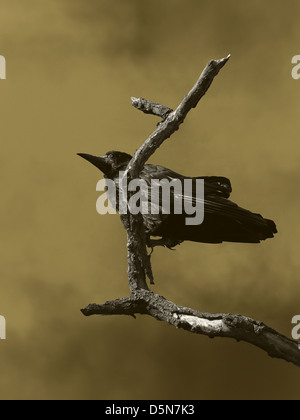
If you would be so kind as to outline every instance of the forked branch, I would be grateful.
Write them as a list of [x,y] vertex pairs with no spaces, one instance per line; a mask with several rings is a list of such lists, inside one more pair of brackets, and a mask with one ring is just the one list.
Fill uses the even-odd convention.
[[[264,350],[271,356],[291,362],[300,367],[300,344],[286,337],[260,322],[240,315],[224,314],[210,314],[179,306],[150,291],[146,282],[147,276],[153,284],[152,269],[146,246],[146,237],[141,214],[134,215],[129,213],[120,217],[127,232],[128,264],[128,277],[131,296],[111,301],[101,305],[92,304],[81,311],[85,316],[98,315],[129,315],[135,317],[135,314],[149,315],[160,321],[164,321],[177,328],[182,328],[190,332],[205,335],[212,338],[217,337],[226,337],[250,343]],[[195,85],[175,110],[154,102],[141,98],[132,98],[132,105],[145,113],[156,115],[162,118],[156,129],[136,152],[130,162],[124,175],[130,180],[138,177],[143,167],[150,157],[182,124],[190,110],[195,107],[208,90],[215,77],[228,61],[230,56],[219,60],[213,60],[208,63]]]

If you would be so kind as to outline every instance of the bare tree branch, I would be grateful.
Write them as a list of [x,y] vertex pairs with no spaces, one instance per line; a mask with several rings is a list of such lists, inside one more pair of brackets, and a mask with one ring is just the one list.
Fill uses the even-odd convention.
[[150,114],[161,117],[163,119],[165,119],[167,115],[173,111],[172,109],[164,106],[158,103],[150,101],[146,99],[142,98],[138,98],[132,97],[131,100],[132,105],[139,110],[147,114]]
[[164,321],[173,326],[184,329],[189,332],[207,336],[211,338],[220,337],[232,338],[238,341],[245,341],[267,352],[271,357],[282,359],[295,365],[300,367],[300,344],[286,337],[272,329],[263,323],[241,315],[227,314],[210,314],[179,306],[152,292],[143,290],[139,290],[129,297],[107,302],[102,305],[93,304],[82,310],[83,314],[87,316],[96,315],[129,315],[135,317],[136,314],[149,315],[160,321]]
[[[136,152],[129,164],[124,175],[129,181],[138,177],[140,172],[146,162],[153,153],[159,148],[161,144],[175,132],[183,122],[189,111],[197,105],[199,101],[205,94],[216,76],[224,65],[228,62],[230,55],[220,60],[211,60],[205,68],[195,85],[179,105],[176,110],[168,113],[166,118],[160,123],[156,129]],[[127,230],[128,240],[128,274],[129,284],[131,292],[140,289],[148,290],[146,279],[148,277],[153,285],[153,276],[150,262],[150,258],[147,253],[146,242],[146,237],[144,233],[144,227],[141,214],[133,215],[129,213],[126,215],[122,215],[123,224]],[[149,110],[159,108],[158,104],[142,99],[133,101],[134,106],[142,110],[146,102]],[[161,105],[161,109],[166,109],[166,107]]]
[[[145,233],[142,214],[133,215],[129,212],[120,216],[127,233],[128,263],[128,278],[131,296],[111,301],[101,305],[92,304],[81,311],[85,316],[98,315],[127,315],[135,317],[135,314],[149,315],[160,321],[164,321],[177,328],[182,328],[190,332],[205,335],[211,337],[226,337],[250,343],[264,350],[272,357],[283,359],[300,367],[300,344],[286,337],[260,322],[241,315],[223,314],[210,314],[177,305],[156,294],[149,290],[146,279],[148,277],[153,285],[153,278],[150,257],[147,253]],[[149,158],[179,127],[183,122],[191,109],[196,107],[199,101],[207,92],[215,77],[230,58],[229,56],[220,60],[212,60],[205,68],[195,85],[174,111],[170,108],[142,98],[132,98],[132,105],[143,112],[159,116],[164,120],[158,124],[156,129],[136,152],[129,164],[124,175],[130,180],[138,177],[143,167]]]
[[166,140],[175,132],[184,121],[188,113],[192,108],[196,107],[201,98],[203,97],[211,85],[214,79],[230,58],[230,54],[228,57],[218,60],[211,60],[203,71],[198,80],[192,89],[184,98],[175,111],[171,112],[167,117],[148,138],[144,143],[137,151],[128,166],[127,171],[127,175],[130,179],[137,178],[144,165],[147,161],[161,145]]

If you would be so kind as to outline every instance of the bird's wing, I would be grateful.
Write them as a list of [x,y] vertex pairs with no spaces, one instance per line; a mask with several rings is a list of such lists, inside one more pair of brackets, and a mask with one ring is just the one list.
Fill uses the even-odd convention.
[[[155,185],[155,180],[167,179],[171,181],[175,179],[192,179],[194,184],[196,179],[204,179],[204,197],[197,197],[195,187],[191,192],[187,193],[183,188],[181,194],[172,189],[170,190],[171,200],[171,213],[175,200],[190,202],[194,207],[198,203],[204,204],[204,222],[206,218],[212,223],[216,222],[218,223],[239,226],[251,231],[256,230],[263,231],[264,236],[271,235],[277,232],[275,222],[264,218],[259,214],[250,211],[240,207],[235,203],[227,199],[232,191],[230,182],[227,178],[221,177],[208,177],[188,178],[162,167],[147,165],[152,167],[147,172],[144,178],[149,186],[152,181],[152,186]],[[165,207],[160,201],[160,210]],[[160,222],[166,218],[159,219]],[[158,190],[153,191],[157,194]]]
[[[186,240],[211,243],[232,242],[240,242],[255,243],[274,236],[277,231],[275,223],[269,219],[264,219],[261,215],[242,208],[228,199],[231,191],[231,184],[227,178],[219,177],[207,177],[189,178],[176,173],[165,168],[147,164],[139,176],[146,181],[147,185],[148,202],[153,206],[153,197],[157,213],[148,212],[148,215],[143,215],[147,231],[157,236],[162,236]],[[154,188],[162,178],[171,181],[177,179],[182,181],[188,179],[192,180],[193,187],[187,191],[184,187],[180,188],[169,188],[170,200],[163,201],[160,188]],[[190,203],[194,209],[200,202],[204,211],[204,220],[202,224],[198,225],[186,226],[186,202]],[[196,179],[204,179],[204,196],[197,196]],[[182,209],[180,213],[174,212],[175,206],[179,202],[178,208]],[[149,194],[151,189],[151,199]]]
[[[259,213],[254,213],[239,206],[235,203],[222,196],[215,194],[215,192],[211,193],[206,189],[206,185],[205,183],[204,204],[204,219],[205,215],[209,215],[217,217],[222,217],[224,221],[229,220],[234,220],[239,223],[246,224],[261,226],[262,227],[267,225],[273,229],[273,233],[277,232],[276,228],[275,223],[265,218]],[[203,203],[203,198],[199,198],[194,195],[189,195],[186,194],[182,195],[176,195],[175,200],[183,200],[190,202],[194,207],[196,203]]]
[[204,185],[205,195],[213,196],[217,196],[227,198],[229,198],[232,191],[231,183],[229,179],[224,177],[211,176],[207,176],[205,177],[198,177],[195,179],[204,179]]
[[166,179],[170,181],[176,179],[184,180],[185,179],[194,179],[192,180],[203,179],[204,181],[205,195],[218,196],[226,198],[229,198],[232,191],[231,183],[229,179],[225,177],[213,176],[200,176],[191,178],[177,173],[166,168],[161,166],[154,165],[148,164],[146,166],[146,170],[142,170],[141,177],[147,181],[148,185],[150,185],[152,179],[161,181],[162,179]]
[[250,211],[240,207],[235,203],[229,200],[222,197],[210,196],[205,196],[204,205],[204,210],[205,214],[209,214],[219,216],[230,219],[233,219],[242,223],[254,223],[258,225],[265,226],[266,224],[266,219],[264,219],[262,215]]

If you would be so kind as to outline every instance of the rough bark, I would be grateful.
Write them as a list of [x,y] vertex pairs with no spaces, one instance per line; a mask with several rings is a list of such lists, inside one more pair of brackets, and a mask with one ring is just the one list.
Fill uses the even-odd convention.
[[[156,319],[190,332],[205,335],[212,338],[217,337],[226,337],[248,342],[265,351],[272,357],[283,359],[300,367],[300,344],[286,337],[267,326],[263,323],[241,315],[225,314],[211,314],[180,306],[150,291],[147,284],[147,276],[153,284],[153,275],[149,256],[147,252],[146,241],[142,216],[129,214],[120,216],[127,233],[128,265],[128,278],[131,296],[100,304],[91,304],[81,311],[85,316],[98,315],[127,315],[135,317],[136,314],[150,315]],[[203,71],[195,85],[175,110],[143,98],[131,98],[132,105],[143,112],[161,117],[162,121],[158,124],[156,129],[136,152],[129,164],[124,175],[130,180],[138,177],[144,165],[150,157],[179,127],[183,122],[191,109],[196,107],[211,85],[215,77],[228,61],[230,56],[219,60],[211,60]]]
[[300,344],[288,338],[269,327],[263,323],[241,315],[233,314],[211,314],[180,306],[150,291],[140,290],[127,297],[107,302],[103,305],[93,304],[82,310],[84,316],[99,315],[127,315],[135,317],[136,314],[148,315],[160,321],[164,321],[177,328],[181,328],[189,332],[207,336],[211,338],[220,337],[225,337],[247,342],[265,351],[273,358],[279,358],[292,363],[300,368]]

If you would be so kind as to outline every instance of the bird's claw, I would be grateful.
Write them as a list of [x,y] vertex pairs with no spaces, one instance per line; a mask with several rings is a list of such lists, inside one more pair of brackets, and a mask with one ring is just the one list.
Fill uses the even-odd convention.
[[150,257],[153,253],[154,249],[154,247],[158,246],[162,246],[174,251],[176,250],[175,247],[183,242],[182,240],[178,240],[167,238],[164,238],[160,239],[152,240],[154,239],[148,239],[147,244],[148,247],[152,249],[151,250]]
[[168,249],[172,251],[176,251],[176,249],[175,248],[171,246],[165,245]]

